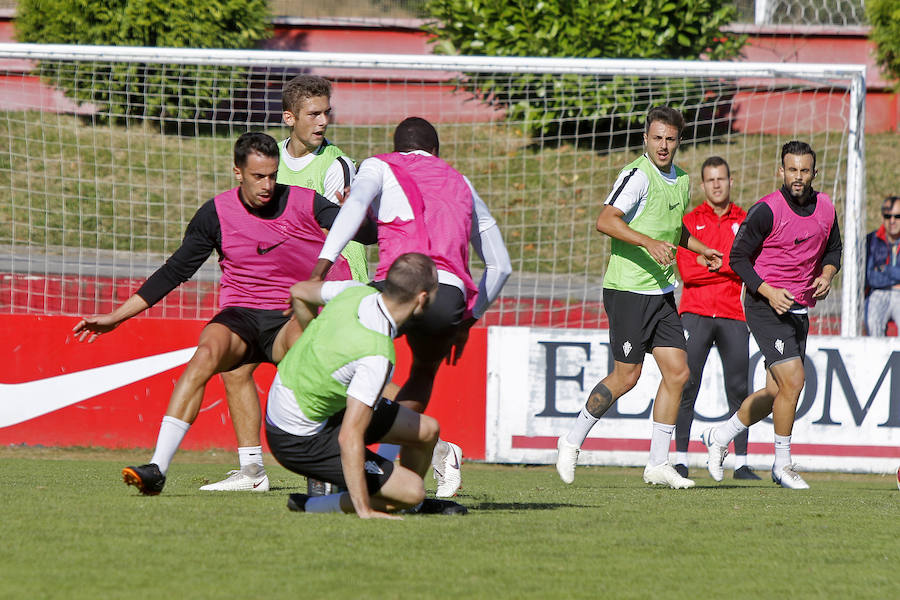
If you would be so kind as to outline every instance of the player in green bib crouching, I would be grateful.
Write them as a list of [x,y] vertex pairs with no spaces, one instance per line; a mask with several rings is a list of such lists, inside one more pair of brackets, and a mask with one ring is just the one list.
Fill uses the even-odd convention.
[[675,279],[675,249],[681,246],[703,256],[710,271],[718,270],[722,263],[722,253],[710,248],[692,236],[681,222],[690,199],[688,174],[673,164],[684,126],[683,116],[676,110],[660,105],[649,110],[645,124],[644,141],[647,152],[622,170],[598,217],[597,230],[611,237],[611,254],[603,285],[603,303],[610,322],[609,340],[614,362],[613,372],[595,386],[569,432],[558,439],[557,471],[565,483],[572,483],[580,448],[591,429],[616,400],[635,386],[640,376],[645,353],[652,353],[663,377],[654,402],[650,454],[643,476],[645,483],[664,485],[678,489],[692,487],[694,482],[678,474],[668,461],[668,453],[683,390],[689,378],[684,332],[674,299]]
[[[392,518],[389,512],[400,510],[423,513],[465,514],[466,508],[452,501],[425,499],[424,479],[439,435],[438,421],[381,397],[385,385],[390,379],[395,361],[393,341],[400,326],[411,317],[421,315],[438,294],[437,270],[432,260],[420,253],[405,253],[395,260],[388,273],[383,292],[353,281],[318,282],[305,280],[291,287],[293,311],[304,332],[282,360],[270,390],[266,416],[266,436],[273,454],[282,465],[293,472],[346,488],[347,492],[318,496],[290,494],[287,506],[293,511],[355,513],[362,518]],[[366,446],[382,440],[402,446],[399,465],[369,450]],[[314,317],[311,306],[325,305],[320,314]]]

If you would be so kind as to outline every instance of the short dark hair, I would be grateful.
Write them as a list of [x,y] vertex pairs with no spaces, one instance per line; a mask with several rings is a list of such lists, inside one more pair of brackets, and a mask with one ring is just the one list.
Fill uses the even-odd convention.
[[882,205],[882,210],[886,209],[890,210],[896,202],[900,202],[900,196],[895,195],[891,195],[886,197]]
[[438,135],[433,125],[425,119],[418,117],[409,117],[401,122],[397,127],[394,134],[394,152],[404,152],[416,150],[421,150],[437,154],[439,150],[439,140]]
[[388,271],[383,292],[386,297],[398,302],[407,302],[411,300],[422,291],[430,291],[438,285],[436,266],[432,259],[421,253],[410,252],[401,255],[395,259]]
[[702,164],[701,169],[701,182],[704,181],[704,172],[707,167],[716,167],[725,166],[727,174],[729,178],[731,177],[730,172],[730,168],[727,162],[722,158],[718,156],[711,156],[706,159]]
[[680,137],[685,125],[684,119],[682,115],[679,111],[668,106],[656,106],[651,108],[648,112],[645,123],[645,128],[644,133],[648,132],[653,122],[660,121],[677,129]]
[[234,147],[234,164],[238,167],[242,167],[246,166],[248,157],[251,153],[256,153],[269,158],[279,158],[279,150],[276,140],[267,134],[260,132],[248,132],[241,135],[237,140]]
[[330,98],[332,90],[331,83],[327,80],[318,76],[304,74],[296,76],[285,85],[282,92],[282,104],[283,112],[286,111],[294,112],[306,98],[324,96]]
[[798,156],[807,155],[811,155],[813,160],[813,169],[816,165],[816,154],[808,143],[795,140],[793,140],[786,143],[782,146],[781,157],[781,163],[783,167],[786,154],[792,154]]

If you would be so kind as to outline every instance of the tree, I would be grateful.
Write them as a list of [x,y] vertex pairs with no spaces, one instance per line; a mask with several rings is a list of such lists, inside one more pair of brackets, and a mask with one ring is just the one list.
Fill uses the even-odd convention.
[[900,3],[895,0],[866,0],[866,12],[868,20],[872,26],[870,37],[877,45],[876,56],[879,63],[895,81],[900,82]]
[[[19,0],[16,21],[17,39],[22,42],[130,46],[217,48],[252,48],[269,33],[269,12],[266,0]],[[222,100],[230,100],[247,82],[230,67],[165,65],[109,62],[88,64],[43,60],[38,69],[42,78],[79,102],[89,102],[97,107],[96,119],[101,122],[127,123],[135,120],[158,119],[165,125],[209,119]]]
[[[512,0],[501,2],[478,0],[428,0],[426,8],[432,20],[425,28],[437,37],[436,52],[470,55],[601,58],[709,59],[720,60],[731,58],[739,54],[744,38],[720,30],[735,17],[734,3],[725,0]],[[572,75],[523,74],[514,76],[470,77],[464,84],[484,100],[503,105],[510,119],[521,119],[528,123],[533,134],[552,138],[574,123],[576,131],[615,113],[643,114],[653,101],[650,97],[623,100],[615,97],[615,89],[620,87],[621,81],[598,81],[594,78]],[[671,86],[677,85],[682,96],[687,84],[661,80],[656,85],[658,90],[674,92]]]

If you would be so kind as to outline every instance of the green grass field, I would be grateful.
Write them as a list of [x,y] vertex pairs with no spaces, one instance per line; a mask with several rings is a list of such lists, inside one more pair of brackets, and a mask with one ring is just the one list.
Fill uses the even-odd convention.
[[302,479],[267,461],[273,490],[265,494],[210,494],[196,489],[207,480],[219,479],[231,465],[232,452],[178,454],[164,492],[159,497],[143,497],[120,482],[121,466],[147,460],[147,451],[62,450],[0,447],[0,510],[3,534],[0,549],[0,598],[694,598],[900,598],[897,568],[900,496],[892,476],[807,473],[811,491],[788,491],[768,482],[734,484],[728,475],[720,485],[696,470],[697,488],[682,492],[643,485],[639,469],[579,467],[574,485],[563,486],[553,468],[466,464],[460,501],[471,510],[465,517],[408,516],[402,521],[362,521],[351,515],[314,515],[291,513],[285,507],[287,493],[306,489]]

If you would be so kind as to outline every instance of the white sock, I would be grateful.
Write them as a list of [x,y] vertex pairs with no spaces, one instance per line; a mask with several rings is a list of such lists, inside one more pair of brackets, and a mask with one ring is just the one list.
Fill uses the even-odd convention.
[[248,447],[239,447],[238,449],[240,466],[243,470],[243,467],[251,465],[257,465],[264,468],[263,460],[262,445],[258,446]]
[[566,441],[570,444],[580,448],[592,428],[599,420],[588,412],[586,404],[581,410],[575,422],[566,437]]
[[687,466],[688,464],[688,451],[676,451],[675,456],[675,464],[681,464]]
[[744,425],[739,419],[736,412],[729,420],[714,429],[712,437],[715,443],[726,446],[740,433],[748,429],[748,426]]
[[377,454],[390,461],[394,461],[398,456],[402,447],[400,445],[394,444],[380,443],[378,449]]
[[675,424],[664,424],[653,421],[651,438],[650,451],[648,462],[648,466],[655,467],[668,461],[668,454],[673,432],[675,428]]
[[747,455],[740,455],[734,454],[734,469],[736,470],[742,467],[747,465]]
[[191,425],[191,424],[170,416],[164,416],[160,428],[154,454],[151,459],[150,463],[156,464],[164,476],[167,472],[175,453]]
[[781,436],[775,433],[775,460],[773,470],[778,474],[783,467],[791,464],[791,436]]
[[341,497],[350,493],[346,492],[336,494],[331,494],[323,496],[314,496],[307,499],[304,510],[309,513],[343,513],[340,505]]
[[450,451],[450,447],[448,443],[442,439],[438,439],[433,452],[432,461],[432,465],[438,464],[439,465],[444,459]]

